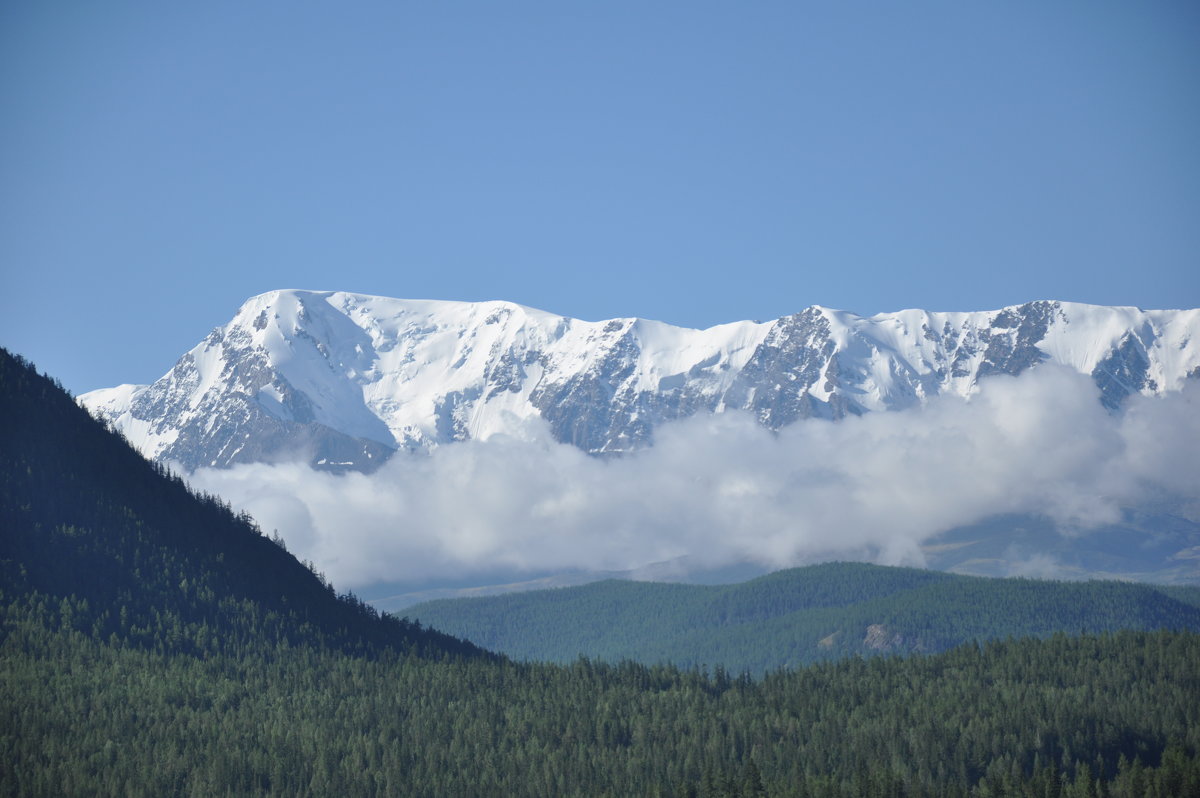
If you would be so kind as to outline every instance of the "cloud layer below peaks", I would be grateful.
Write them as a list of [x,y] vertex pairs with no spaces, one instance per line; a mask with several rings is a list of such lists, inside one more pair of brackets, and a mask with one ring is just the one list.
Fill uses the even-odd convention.
[[944,531],[1008,512],[1047,515],[1068,535],[1119,520],[1121,509],[1152,505],[1200,521],[1200,380],[1162,398],[1135,398],[1116,416],[1103,410],[1093,381],[1070,370],[1044,365],[1019,377],[990,377],[968,401],[942,396],[909,411],[875,413],[834,422],[807,420],[772,434],[740,412],[699,416],[658,428],[654,447],[619,458],[596,458],[552,439],[547,428],[530,424],[521,435],[452,444],[425,454],[396,454],[376,473],[335,475],[300,464],[256,464],[194,473],[191,483],[251,513],[266,531],[278,530],[296,556],[313,561],[341,590],[375,583],[453,579],[487,571],[624,570],[683,557],[701,568],[749,562],[776,568],[835,558],[908,565],[924,564],[920,547]]

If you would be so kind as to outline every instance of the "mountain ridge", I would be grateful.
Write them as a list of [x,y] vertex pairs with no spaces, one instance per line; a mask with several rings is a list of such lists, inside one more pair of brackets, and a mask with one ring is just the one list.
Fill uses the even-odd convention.
[[834,562],[782,570],[746,581],[721,586],[611,579],[588,584],[482,597],[439,599],[406,607],[406,615],[517,659],[569,663],[579,656],[614,662],[628,659],[649,665],[667,661],[684,667],[720,663],[734,673],[743,670],[759,673],[840,657],[938,652],[973,641],[1068,633],[1165,628],[1200,630],[1200,587],[1165,587],[1124,581],[1067,582],[1020,578],[1002,579],[860,563]]
[[980,379],[997,374],[1019,374],[1042,362],[1058,363],[1092,376],[1104,405],[1115,412],[1131,394],[1162,394],[1200,375],[1200,310],[1147,310],[1042,300],[992,311],[946,312],[907,310],[867,317],[815,305],[771,322],[733,322],[699,330],[638,318],[581,321],[505,301],[473,302],[395,299],[350,293],[279,290],[255,296],[149,386],[123,385],[82,394],[79,402],[118,429],[147,456],[188,469],[301,458],[320,468],[372,471],[395,450],[417,450],[499,434],[522,435],[529,424],[546,424],[554,439],[594,454],[616,454],[650,445],[657,425],[703,412],[744,411],[772,430],[811,417],[835,419],[854,414],[914,407],[942,393],[970,397]]
[[[216,640],[206,631],[237,618],[238,633],[259,638],[268,631],[280,640],[307,640],[353,652],[393,650],[444,656],[492,656],[468,644],[378,612],[350,594],[338,596],[323,575],[279,546],[280,538],[267,538],[246,514],[236,514],[216,497],[194,493],[179,476],[146,459],[79,407],[55,381],[37,372],[27,361],[0,348],[0,597],[32,596],[79,605],[70,610],[75,625],[137,644],[164,624],[192,628],[195,638],[176,629],[172,636],[181,650],[240,645],[246,641],[230,633]],[[253,635],[244,627],[250,623],[259,625]]]

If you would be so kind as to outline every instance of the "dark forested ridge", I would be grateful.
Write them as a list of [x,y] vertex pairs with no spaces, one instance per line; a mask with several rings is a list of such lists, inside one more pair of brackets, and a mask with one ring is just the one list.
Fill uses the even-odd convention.
[[227,643],[234,625],[253,618],[274,636],[307,637],[349,648],[396,646],[433,655],[483,653],[469,644],[378,613],[351,596],[336,597],[329,583],[262,534],[248,517],[237,516],[217,498],[195,496],[180,479],[151,463],[86,413],[56,383],[0,349],[0,583],[5,591],[36,592],[50,601],[64,601],[75,626],[128,641],[160,642],[160,634],[181,651],[199,645],[198,639],[220,634]]
[[1056,796],[1200,796],[1200,635],[1188,632],[1125,632],[973,644],[930,656],[853,658],[751,678],[726,671],[576,660],[570,666],[514,663],[405,622],[382,619],[353,599],[338,599],[324,582],[214,500],[199,500],[78,412],[57,386],[6,355],[0,357],[0,532],[0,796],[352,795],[359,796]]
[[731,670],[759,672],[852,655],[942,651],[973,640],[1131,629],[1200,629],[1200,589],[1115,582],[1069,582],[971,577],[942,572],[851,563],[831,563],[781,571],[736,585],[706,586],[609,580],[582,586],[489,597],[440,600],[408,608],[411,616],[489,648],[524,660],[568,662],[581,655],[612,661],[630,659],[649,664],[669,661],[682,666],[718,663]]

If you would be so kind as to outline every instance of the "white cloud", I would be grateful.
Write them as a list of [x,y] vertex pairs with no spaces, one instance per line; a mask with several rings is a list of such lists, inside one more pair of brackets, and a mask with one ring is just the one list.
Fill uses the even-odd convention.
[[1135,399],[1119,417],[1104,412],[1090,378],[1045,365],[1019,378],[997,377],[985,382],[971,401],[940,397],[917,409],[828,422],[807,420],[773,435],[742,414],[701,416],[662,427],[652,449],[618,459],[598,459],[551,440],[547,430],[532,424],[521,438],[503,437],[445,446],[428,455],[396,455],[375,474],[332,475],[297,464],[254,465],[196,472],[191,482],[254,514],[266,531],[279,530],[296,556],[314,561],[342,590],[381,581],[449,579],[487,570],[628,569],[683,556],[709,567],[748,561],[776,567],[835,557],[868,559],[887,564],[922,564],[920,544],[942,532],[1001,513],[1040,513],[1077,532],[1118,519],[1120,508],[1147,502],[1175,502],[1176,510],[1200,519],[1200,385],[1160,399]]

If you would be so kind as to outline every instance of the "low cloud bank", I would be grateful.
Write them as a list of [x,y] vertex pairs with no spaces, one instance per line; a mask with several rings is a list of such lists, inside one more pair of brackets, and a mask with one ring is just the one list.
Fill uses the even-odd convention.
[[195,472],[190,482],[251,513],[268,533],[277,529],[293,553],[316,564],[341,590],[375,583],[451,579],[482,571],[623,570],[686,556],[693,565],[713,567],[747,561],[777,567],[833,558],[860,559],[886,564],[922,565],[920,545],[942,532],[1002,513],[1036,513],[1051,517],[1070,535],[1118,520],[1121,508],[1154,505],[1200,521],[1200,384],[1157,399],[1134,398],[1117,417],[1103,411],[1093,381],[1066,369],[1043,366],[1018,378],[996,377],[984,382],[969,402],[944,396],[910,411],[871,414],[838,422],[804,421],[773,435],[745,415],[730,413],[698,417],[660,427],[654,448],[618,459],[598,459],[552,440],[546,428],[531,424],[522,435],[448,445],[426,455],[397,454],[375,474],[330,475],[299,464],[258,464]]

